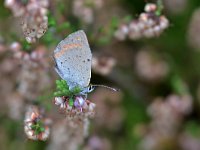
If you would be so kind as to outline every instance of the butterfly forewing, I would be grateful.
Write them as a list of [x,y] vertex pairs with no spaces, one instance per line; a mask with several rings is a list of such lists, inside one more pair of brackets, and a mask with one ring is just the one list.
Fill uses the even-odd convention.
[[81,30],[71,34],[66,38],[60,42],[54,51],[54,57],[56,65],[55,69],[62,79],[66,80],[71,90],[74,86],[78,86],[81,88],[87,87],[89,85],[91,76],[91,66],[92,56],[91,52],[86,35],[85,35],[84,31]]

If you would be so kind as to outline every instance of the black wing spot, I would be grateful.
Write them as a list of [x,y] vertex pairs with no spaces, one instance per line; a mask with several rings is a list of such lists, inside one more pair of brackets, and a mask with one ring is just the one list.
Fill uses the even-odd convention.
[[87,61],[83,60],[83,64],[84,63]]
[[90,60],[91,59],[87,59],[88,63]]
[[63,64],[63,62],[60,63]]

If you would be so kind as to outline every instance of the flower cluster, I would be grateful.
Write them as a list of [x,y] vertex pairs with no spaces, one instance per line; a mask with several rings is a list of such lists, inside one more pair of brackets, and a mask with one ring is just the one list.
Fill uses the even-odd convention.
[[5,2],[5,6],[11,9],[15,17],[19,17],[21,18],[21,22],[22,30],[27,41],[30,43],[36,42],[36,38],[39,38],[44,35],[48,27],[47,6],[48,8],[49,2],[48,0],[6,0]]
[[[53,83],[52,84],[52,80],[47,74],[47,70],[49,69],[41,67],[39,64],[28,63],[24,62],[26,63],[20,63],[21,67],[20,65],[21,68],[18,74],[17,79],[18,86],[16,90],[25,98],[29,101],[35,101],[38,99],[38,95],[43,95],[45,91],[51,87]],[[36,64],[37,66],[34,65]],[[50,73],[49,71],[48,73]]]
[[55,93],[54,91],[54,104],[60,107],[60,109],[65,115],[67,117],[53,125],[52,130],[51,140],[50,144],[48,148],[50,150],[59,149],[57,150],[62,150],[63,146],[68,148],[69,150],[73,150],[78,149],[79,146],[84,142],[84,138],[89,135],[88,134],[89,122],[89,118],[93,117],[94,115],[95,104],[86,99],[86,96],[81,94],[81,91],[79,87],[75,87],[71,89],[69,87],[66,81],[64,80],[58,80],[56,81],[57,89]]
[[196,150],[200,149],[200,145],[199,140],[200,140],[199,133],[199,124],[198,124],[194,122],[190,122],[189,125],[188,125],[191,131],[190,132],[186,131],[185,131],[182,133],[181,134],[179,138],[179,144],[182,150]]
[[44,57],[46,53],[46,48],[43,46],[38,46],[34,51],[30,52],[30,53],[26,51],[26,47],[29,47],[28,43],[24,48],[19,42],[14,42],[10,45],[9,49],[14,53],[14,58],[22,60],[26,60],[34,62],[41,61],[42,61],[42,60]]
[[94,110],[94,109],[96,106],[96,105],[88,100],[87,100],[82,96],[74,96],[73,99],[69,99],[69,97],[55,97],[54,102],[54,104],[59,106],[61,111],[64,111],[67,117],[78,117],[76,116],[85,117],[93,117],[95,113]]
[[140,51],[136,54],[135,65],[137,73],[139,76],[140,77],[147,81],[153,81],[153,82],[162,80],[163,79],[168,75],[169,71],[169,67],[166,61],[158,57],[155,52],[151,50],[152,49],[147,47]]
[[67,86],[67,82],[64,80],[58,80],[56,81],[57,87],[57,92],[54,93],[55,97],[56,96],[54,100],[54,104],[59,106],[61,111],[65,113],[67,117],[73,117],[71,118],[82,117],[93,117],[94,115],[94,109],[96,105],[85,98],[87,97],[83,95],[78,94],[80,93],[80,88],[76,87],[70,90],[68,84]]
[[155,99],[148,109],[148,112],[152,119],[152,120],[149,126],[149,132],[146,133],[145,136],[141,142],[141,149],[146,150],[164,149],[161,143],[173,140],[173,137],[177,135],[180,126],[182,122],[184,117],[190,113],[192,109],[192,97],[189,95],[183,95],[181,96],[173,94],[171,95],[170,95],[164,100],[160,98]]
[[32,106],[28,107],[25,117],[24,124],[25,122],[24,130],[28,138],[32,140],[40,140],[44,141],[48,139],[50,133],[50,129],[48,125],[49,125],[50,121],[51,120],[46,119],[42,119],[42,117],[39,110],[36,106]]
[[103,4],[103,0],[74,0],[73,3],[73,14],[80,19],[85,23],[88,23],[89,24],[93,22],[94,18],[94,14],[93,9],[97,9],[101,8]]
[[145,12],[140,14],[138,19],[134,20],[133,20],[127,24],[128,23],[125,23],[121,24],[115,33],[115,37],[119,40],[126,40],[124,39],[129,38],[132,40],[137,40],[143,38],[150,38],[158,36],[169,26],[169,22],[167,18],[163,15],[161,15],[162,7],[162,5],[158,5],[150,3],[147,3],[145,7]]

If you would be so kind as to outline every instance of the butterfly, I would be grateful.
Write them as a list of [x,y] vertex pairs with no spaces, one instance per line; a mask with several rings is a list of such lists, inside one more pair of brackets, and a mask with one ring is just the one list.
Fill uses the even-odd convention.
[[84,95],[87,96],[87,94],[91,92],[98,86],[105,87],[114,91],[118,91],[118,89],[113,88],[103,85],[94,85],[90,84],[91,75],[92,55],[90,47],[85,33],[82,29],[71,34],[59,43],[54,51],[53,57],[55,62],[55,69],[58,74],[63,80],[67,81],[67,83],[69,87],[69,89],[73,89],[75,87],[79,87],[81,90],[80,95]]

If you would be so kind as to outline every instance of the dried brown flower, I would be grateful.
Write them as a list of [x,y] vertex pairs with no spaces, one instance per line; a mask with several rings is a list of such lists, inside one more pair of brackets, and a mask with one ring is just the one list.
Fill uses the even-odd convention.
[[36,39],[38,39],[42,36],[43,36],[46,31],[48,27],[47,6],[48,8],[49,2],[49,0],[30,0],[26,2],[25,2],[21,0],[6,0],[5,2],[5,6],[11,9],[15,17],[19,17],[21,20],[21,22],[22,30],[27,41],[27,42],[31,43],[36,42]]

